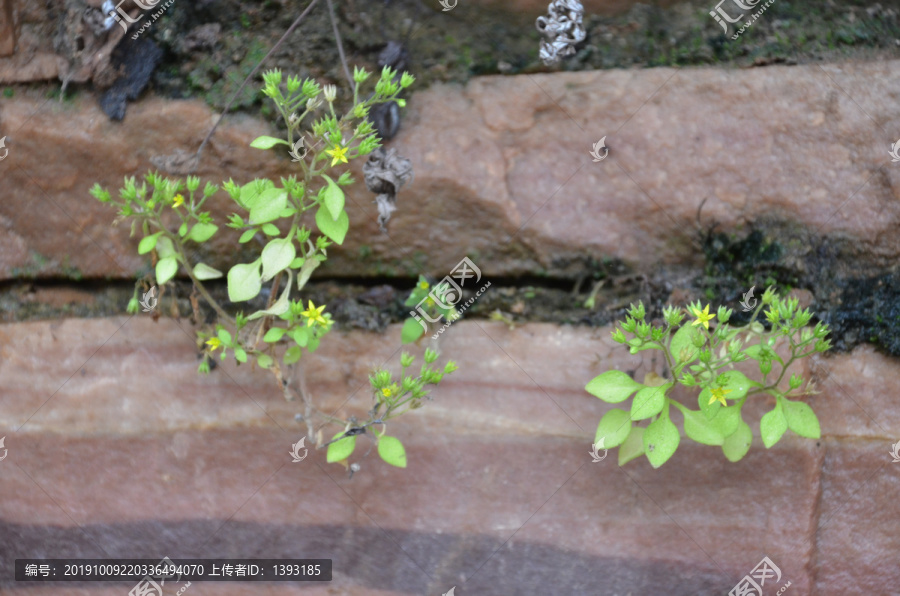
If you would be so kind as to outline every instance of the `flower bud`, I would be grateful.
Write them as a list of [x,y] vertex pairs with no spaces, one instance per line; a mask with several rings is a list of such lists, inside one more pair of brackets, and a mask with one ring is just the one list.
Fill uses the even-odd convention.
[[353,79],[357,83],[361,83],[365,81],[370,75],[365,69],[361,69],[355,66],[354,67]]

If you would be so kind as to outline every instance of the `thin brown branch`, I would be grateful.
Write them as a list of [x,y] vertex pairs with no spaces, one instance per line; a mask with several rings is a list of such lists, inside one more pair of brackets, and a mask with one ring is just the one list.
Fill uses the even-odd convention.
[[352,90],[354,87],[354,81],[350,73],[343,49],[341,37],[339,32],[334,10],[332,0],[326,0],[331,21],[342,66],[349,85]]
[[205,146],[212,136],[231,106],[248,82],[256,73],[262,64],[268,60],[278,49],[289,35],[300,23],[304,17],[308,14],[319,0],[312,0],[305,10],[301,13],[279,40],[272,48],[257,64],[254,68],[247,76],[237,90],[229,100],[216,122],[207,135],[197,152],[197,163],[199,163],[199,159]]

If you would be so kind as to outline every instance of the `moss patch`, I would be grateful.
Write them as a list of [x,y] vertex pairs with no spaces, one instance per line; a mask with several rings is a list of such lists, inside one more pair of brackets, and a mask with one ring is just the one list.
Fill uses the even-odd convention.
[[[708,13],[716,4],[709,0],[689,0],[665,8],[636,3],[626,13],[613,16],[596,14],[587,8],[584,21],[587,37],[576,53],[561,64],[559,70],[586,70],[636,67],[710,65],[741,66],[897,57],[900,26],[897,9],[861,2],[823,3],[810,0],[777,0],[736,40],[730,39]],[[547,70],[538,59],[539,36],[533,24],[539,15],[476,4],[445,13],[437,3],[427,6],[412,0],[363,4],[356,0],[335,3],[348,61],[374,70],[380,50],[391,40],[403,42],[409,51],[407,68],[418,77],[417,91],[437,81],[464,82],[476,75],[524,73]],[[155,78],[157,89],[174,97],[202,97],[218,109],[298,15],[301,7],[284,8],[278,3],[225,0],[214,3],[180,4],[147,32],[167,52]],[[346,87],[325,5],[316,7],[262,68],[276,68]],[[222,28],[211,48],[184,43],[198,26],[216,23]],[[258,72],[238,102],[238,108],[259,110],[263,104],[255,90],[262,82]]]

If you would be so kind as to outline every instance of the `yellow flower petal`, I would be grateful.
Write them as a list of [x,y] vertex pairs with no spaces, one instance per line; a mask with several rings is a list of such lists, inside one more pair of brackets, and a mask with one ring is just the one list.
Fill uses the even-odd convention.
[[709,321],[715,318],[717,314],[709,314],[709,305],[707,304],[702,311],[694,307],[689,307],[691,312],[697,319],[691,324],[694,326],[702,324],[705,329],[709,330]]
[[326,154],[333,156],[333,159],[331,165],[333,166],[340,162],[344,163],[348,163],[348,160],[346,156],[348,149],[338,145],[333,149],[327,150]]
[[727,406],[727,403],[725,399],[725,395],[733,390],[728,390],[721,387],[711,389],[711,394],[712,396],[708,404],[709,405],[713,404],[716,400],[720,401],[723,406]]

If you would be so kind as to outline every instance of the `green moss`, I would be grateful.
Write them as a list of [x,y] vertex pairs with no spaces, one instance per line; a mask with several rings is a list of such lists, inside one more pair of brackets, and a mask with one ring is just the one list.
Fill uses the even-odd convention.
[[[268,47],[261,39],[253,39],[247,47],[237,47],[241,44],[232,37],[230,44],[235,52],[243,53],[240,63],[223,69],[211,56],[204,59],[188,74],[188,81],[195,91],[199,92],[212,107],[222,109],[244,80],[268,51]],[[242,89],[241,93],[235,100],[232,109],[247,108],[257,103],[261,97],[258,81],[251,81]],[[257,72],[257,77],[261,82],[261,74]]]
[[77,267],[71,266],[68,254],[63,259],[60,269],[64,277],[77,281],[81,281],[85,278],[83,274]]

